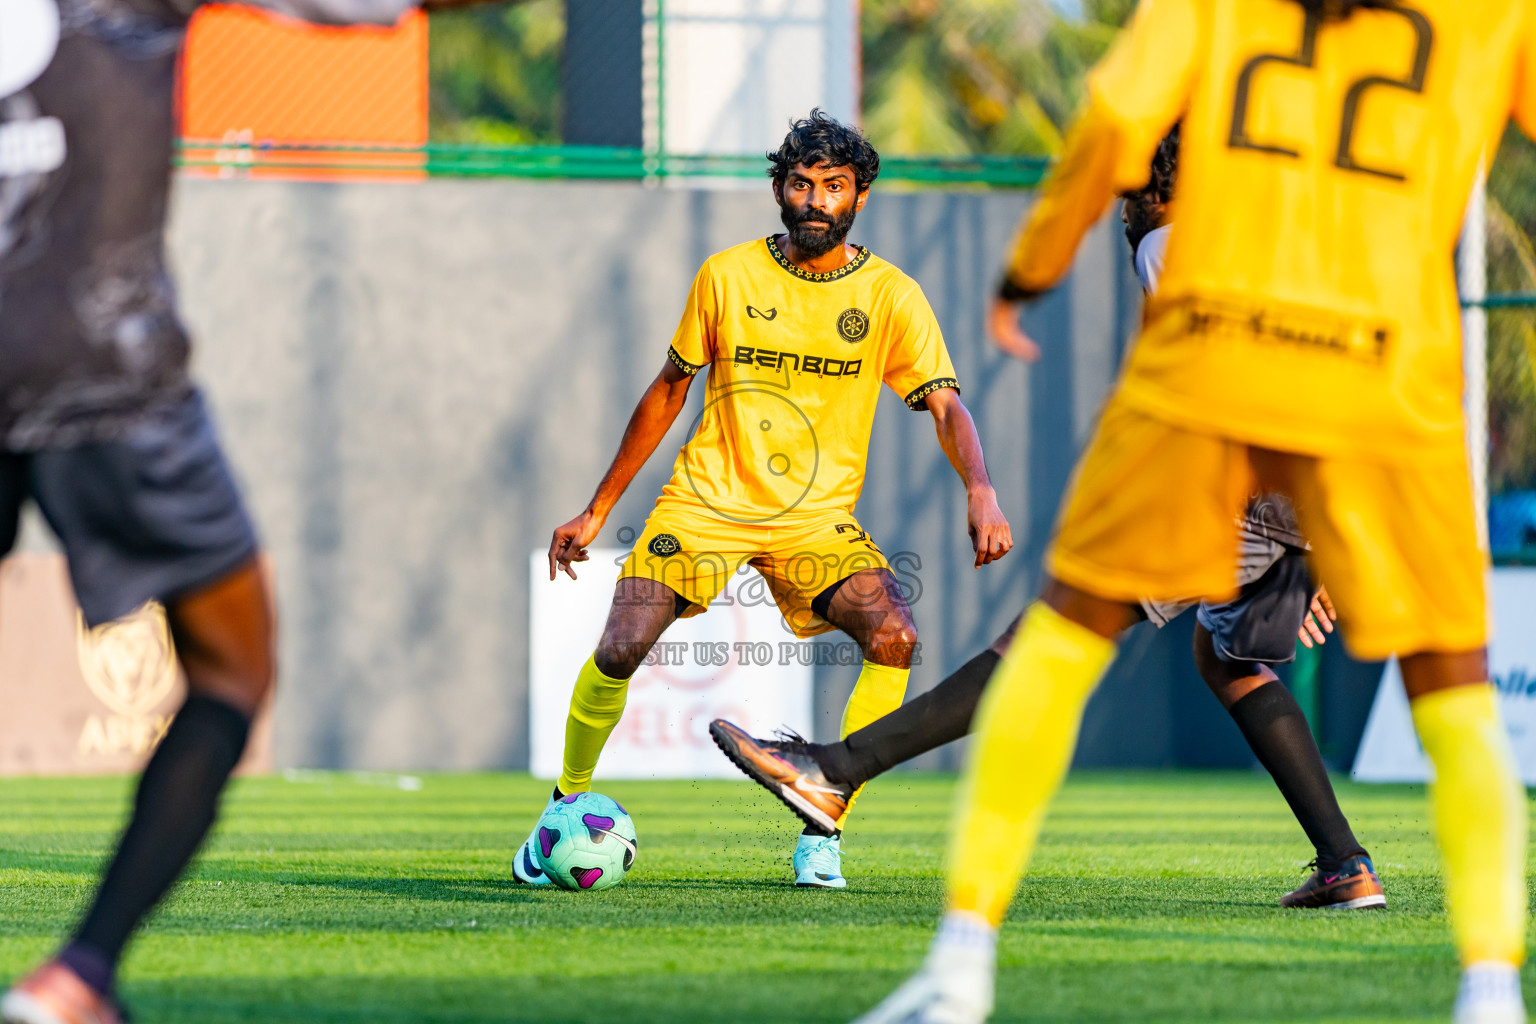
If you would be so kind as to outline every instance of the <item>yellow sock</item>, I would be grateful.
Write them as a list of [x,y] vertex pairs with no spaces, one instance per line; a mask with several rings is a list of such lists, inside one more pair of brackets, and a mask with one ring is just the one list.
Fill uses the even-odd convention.
[[578,674],[567,719],[562,771],[557,786],[565,794],[591,790],[592,775],[599,756],[612,730],[621,719],[625,705],[629,680],[609,678],[597,668],[594,657],[589,657]]
[[1421,741],[1436,771],[1430,790],[1431,808],[1446,874],[1445,891],[1455,942],[1463,965],[1495,960],[1517,965],[1523,963],[1526,916],[1525,868],[1528,819],[1526,800],[1491,685],[1453,687],[1428,693],[1412,702],[1413,719]]
[[1041,601],[1028,608],[1015,640],[993,676],[977,709],[972,750],[961,787],[951,837],[947,870],[949,911],[979,915],[995,927],[1002,921],[1036,841],[1048,805],[1066,775],[1075,746],[1084,705],[1115,655],[1116,644],[1060,615]]
[[[910,670],[884,666],[865,660],[860,674],[844,708],[839,737],[843,738],[900,707],[903,702]],[[836,824],[838,829],[842,828],[863,787],[861,786],[850,797],[847,808]]]

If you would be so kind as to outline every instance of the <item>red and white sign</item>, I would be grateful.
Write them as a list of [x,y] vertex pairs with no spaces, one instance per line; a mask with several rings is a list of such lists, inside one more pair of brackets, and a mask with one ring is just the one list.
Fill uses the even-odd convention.
[[[613,732],[596,768],[595,779],[736,777],[740,773],[716,748],[706,732],[711,719],[723,717],[760,736],[784,725],[808,735],[812,721],[813,670],[800,642],[791,634],[756,571],[745,566],[704,614],[673,623],[631,681],[624,718]],[[563,574],[549,582],[546,553],[538,550],[530,557],[530,770],[537,778],[554,779],[560,772],[566,718],[575,677],[598,643],[627,549],[591,549],[591,561],[577,565],[575,582]]]

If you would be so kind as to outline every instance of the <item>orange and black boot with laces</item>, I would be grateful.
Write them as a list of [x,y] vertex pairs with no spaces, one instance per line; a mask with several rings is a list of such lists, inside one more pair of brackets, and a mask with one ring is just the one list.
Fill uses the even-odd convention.
[[828,778],[815,755],[815,746],[792,734],[769,740],[755,738],[726,720],[718,719],[710,724],[709,731],[716,744],[741,770],[780,799],[806,823],[831,833],[836,830],[836,822],[846,812],[854,787]]
[[1315,860],[1310,864],[1316,868],[1307,880],[1298,888],[1281,898],[1280,905],[1287,908],[1354,909],[1384,908],[1386,904],[1384,891],[1369,856],[1362,853],[1344,859],[1336,869],[1324,868]]

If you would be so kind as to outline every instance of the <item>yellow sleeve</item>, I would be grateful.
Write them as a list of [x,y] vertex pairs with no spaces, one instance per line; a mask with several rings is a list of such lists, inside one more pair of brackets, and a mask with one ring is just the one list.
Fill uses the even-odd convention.
[[716,351],[718,311],[717,291],[710,264],[706,262],[700,269],[690,289],[682,318],[674,334],[668,353],[669,360],[686,374],[693,375],[712,362]]
[[1536,4],[1527,3],[1523,29],[1517,47],[1514,89],[1511,112],[1517,123],[1527,137],[1536,140]]
[[1036,293],[1052,287],[1069,269],[1078,243],[1116,195],[1147,183],[1151,159],[1160,140],[1182,116],[1195,82],[1198,59],[1205,46],[1199,0],[1142,0],[1133,19],[1089,77],[1087,107],[1069,133],[1064,154],[1048,178],[1015,243],[1007,272],[1004,292]]
[[891,327],[893,336],[886,359],[883,381],[915,411],[926,409],[926,397],[941,388],[960,388],[937,320],[921,289],[913,283],[908,293],[895,305]]

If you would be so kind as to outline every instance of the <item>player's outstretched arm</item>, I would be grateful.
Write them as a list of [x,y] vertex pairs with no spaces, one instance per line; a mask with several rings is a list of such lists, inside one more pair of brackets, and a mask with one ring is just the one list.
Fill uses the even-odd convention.
[[1065,151],[1045,182],[1016,239],[988,315],[988,332],[997,347],[1026,363],[1038,360],[1041,349],[1019,326],[1020,305],[1054,287],[1069,270],[1080,241],[1116,195],[1145,184],[1154,151],[1185,108],[1200,38],[1198,16],[1191,0],[1164,0],[1157,4],[1140,4],[1133,21],[1089,78],[1087,107],[1069,132]]
[[1020,320],[1023,302],[1019,300],[1013,300],[999,295],[994,300],[988,314],[988,333],[995,346],[1009,355],[1026,363],[1034,363],[1041,357],[1041,348],[1023,329]]
[[972,418],[954,388],[943,388],[927,396],[926,406],[934,418],[939,442],[949,460],[966,485],[968,502],[968,530],[975,553],[975,566],[981,566],[1003,557],[1012,547],[1011,529],[999,506],[985,466],[981,444]]
[[641,397],[627,426],[617,453],[587,507],[581,514],[555,530],[549,551],[550,581],[555,580],[558,569],[562,569],[573,579],[577,578],[571,563],[588,560],[587,547],[597,536],[614,506],[675,421],[684,404],[693,377],[669,361]]

